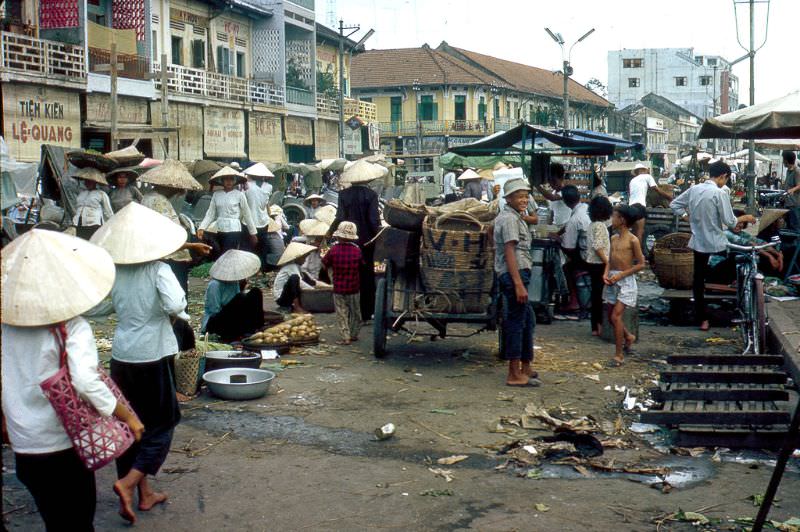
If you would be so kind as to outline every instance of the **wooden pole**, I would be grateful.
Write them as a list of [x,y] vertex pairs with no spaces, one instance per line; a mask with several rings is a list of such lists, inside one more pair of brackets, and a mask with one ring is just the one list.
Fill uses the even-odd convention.
[[111,151],[117,150],[118,134],[118,118],[117,107],[118,105],[117,90],[118,67],[117,62],[117,46],[115,40],[112,39],[110,55],[110,82],[111,114],[110,118],[111,122],[110,135],[111,147]]

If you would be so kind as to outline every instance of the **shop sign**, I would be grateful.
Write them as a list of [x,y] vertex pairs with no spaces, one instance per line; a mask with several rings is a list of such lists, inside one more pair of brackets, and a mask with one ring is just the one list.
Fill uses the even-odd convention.
[[338,158],[339,154],[339,147],[338,122],[320,119],[316,122],[315,133],[315,157],[320,160],[323,159]]
[[281,116],[272,114],[251,112],[249,115],[248,132],[249,138],[249,158],[254,161],[268,163],[286,162],[287,159],[285,146],[283,142],[281,124]]
[[288,116],[284,121],[285,134],[286,144],[310,146],[313,145],[313,131],[311,119],[292,116]]
[[348,128],[344,128],[344,153],[347,155],[359,155],[363,153],[362,147],[361,128],[355,130]]
[[[178,132],[169,133],[169,157],[187,162],[203,158],[203,110],[202,106],[173,102],[169,103],[169,126],[178,128]],[[161,102],[151,102],[151,112],[160,126]],[[154,138],[153,147],[156,158],[165,158],[160,142]]]
[[245,136],[244,114],[242,110],[209,107],[204,109],[204,150],[207,157],[241,158],[246,157],[244,146]]
[[3,110],[4,138],[9,150],[9,155],[19,161],[38,161],[40,157],[41,145],[48,144],[80,148],[80,101],[78,93],[49,87],[10,83],[3,85]]
[[[147,100],[120,96],[117,100],[117,118],[118,124],[135,124],[139,125],[148,124],[149,118],[148,111]],[[111,97],[106,94],[92,93],[87,95],[86,123],[96,125],[100,124],[109,125],[111,121]]]

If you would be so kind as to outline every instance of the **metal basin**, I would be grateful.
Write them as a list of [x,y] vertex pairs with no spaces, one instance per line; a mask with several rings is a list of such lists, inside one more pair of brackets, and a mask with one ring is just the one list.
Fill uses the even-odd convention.
[[220,369],[235,368],[251,368],[256,369],[260,366],[262,359],[260,354],[233,350],[235,351],[209,351],[205,353],[206,361],[206,370],[211,371]]
[[275,377],[273,372],[265,370],[246,368],[229,368],[206,372],[203,377],[210,391],[215,395],[223,399],[234,400],[247,400],[259,398],[265,395]]

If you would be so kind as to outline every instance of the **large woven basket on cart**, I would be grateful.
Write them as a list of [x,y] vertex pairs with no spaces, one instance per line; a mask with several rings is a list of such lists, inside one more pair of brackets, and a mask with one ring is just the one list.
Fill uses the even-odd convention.
[[655,242],[652,268],[662,288],[683,289],[690,289],[692,285],[694,267],[693,260],[693,252],[688,246],[691,235],[687,233],[670,233]]
[[423,243],[423,249],[431,249],[444,252],[457,252],[476,255],[486,252],[491,246],[489,228],[472,215],[462,212],[457,212],[436,216],[430,215],[426,217],[422,227]]
[[479,270],[441,269],[422,266],[421,274],[426,300],[423,306],[428,310],[436,312],[461,313],[484,313],[491,302],[491,292],[494,280],[494,272],[492,267]]
[[427,213],[426,209],[424,205],[412,205],[396,199],[392,199],[387,202],[383,210],[383,215],[385,220],[390,226],[407,231],[419,232],[421,228]]

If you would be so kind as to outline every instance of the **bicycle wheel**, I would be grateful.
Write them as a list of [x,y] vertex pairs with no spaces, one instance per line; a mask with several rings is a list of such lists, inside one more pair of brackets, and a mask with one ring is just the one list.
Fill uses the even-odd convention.
[[761,354],[765,351],[766,345],[766,334],[767,320],[764,293],[763,280],[759,276],[753,280],[753,290],[751,296],[753,300],[753,335],[755,344],[754,347],[754,354]]

